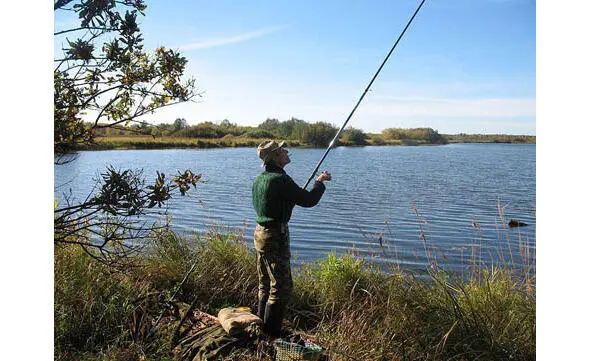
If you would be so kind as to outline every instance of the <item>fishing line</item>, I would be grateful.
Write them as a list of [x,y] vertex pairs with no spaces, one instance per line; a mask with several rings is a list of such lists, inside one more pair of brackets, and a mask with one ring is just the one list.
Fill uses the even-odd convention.
[[422,0],[421,2],[408,22],[392,47],[382,63],[365,89],[358,101],[345,121],[330,143],[324,154],[314,169],[311,175],[305,184],[303,188],[305,189],[313,178],[317,173],[320,166],[324,160],[342,132],[361,102],[387,61],[406,31],[421,8],[425,1],[426,0]]

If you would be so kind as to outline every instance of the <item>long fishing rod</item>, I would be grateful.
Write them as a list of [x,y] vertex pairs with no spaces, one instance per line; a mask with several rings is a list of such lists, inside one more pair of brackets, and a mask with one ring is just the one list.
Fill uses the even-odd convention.
[[374,81],[384,66],[406,31],[421,8],[426,0],[422,0],[421,2],[408,22],[387,55],[375,74],[365,89],[358,101],[345,121],[330,143],[324,154],[314,169],[311,175],[305,184],[303,188],[305,189],[317,173],[320,166],[337,140],[354,113],[369,90]]

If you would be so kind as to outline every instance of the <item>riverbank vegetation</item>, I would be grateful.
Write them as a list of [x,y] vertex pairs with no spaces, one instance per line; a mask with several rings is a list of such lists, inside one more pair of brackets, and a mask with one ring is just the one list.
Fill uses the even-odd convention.
[[526,135],[518,135],[496,134],[470,134],[460,133],[458,134],[453,134],[445,135],[449,143],[501,143],[524,144],[536,144],[536,136]]
[[[352,254],[340,255],[331,254],[324,260],[294,268],[295,287],[287,316],[296,331],[304,334],[330,351],[330,360],[443,360],[534,360],[536,332],[535,309],[535,276],[524,277],[507,266],[486,268],[473,265],[471,276],[463,277],[433,265],[427,275],[420,276],[396,267],[385,271]],[[175,331],[189,304],[195,304],[203,311],[216,316],[220,308],[230,306],[256,307],[257,287],[255,253],[246,245],[241,231],[217,227],[205,233],[188,237],[163,229],[153,232],[144,251],[119,267],[110,267],[92,258],[80,247],[70,244],[55,244],[55,358],[61,360],[172,360]],[[237,360],[258,360],[255,355],[242,351],[229,358]],[[172,306],[166,306],[166,301],[181,284]],[[152,326],[164,309],[165,315],[152,333]],[[184,283],[182,281],[193,264],[195,268]]]
[[[108,127],[95,129],[95,143],[79,147],[79,149],[149,149],[172,148],[208,148],[231,147],[254,147],[266,139],[286,139],[291,147],[327,147],[338,130],[335,126],[325,122],[310,123],[294,118],[284,121],[269,119],[255,127],[237,125],[225,119],[219,123],[205,122],[190,126],[185,119],[179,118],[170,124],[164,123],[155,126],[144,123],[114,128]],[[507,143],[535,143],[535,136],[499,135],[470,135],[464,134],[444,135],[431,128],[388,128],[378,133],[366,133],[356,128],[348,127],[342,133],[336,145],[353,146],[378,145],[437,145],[462,142]]]

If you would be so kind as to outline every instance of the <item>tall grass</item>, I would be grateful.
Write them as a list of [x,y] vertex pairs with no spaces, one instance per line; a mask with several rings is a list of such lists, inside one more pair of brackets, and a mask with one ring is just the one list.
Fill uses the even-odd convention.
[[[251,147],[256,147],[266,138],[255,138],[227,135],[220,138],[183,138],[166,136],[158,137],[135,135],[137,136],[118,136],[96,137],[95,144],[87,146],[85,149],[97,150],[114,149],[159,149],[178,148],[197,149],[220,148]],[[290,146],[296,147],[304,145],[301,141],[294,140],[289,143]]]
[[514,273],[501,269],[481,270],[485,276],[467,281],[450,273],[431,270],[429,279],[402,272],[386,273],[365,266],[363,261],[350,255],[340,257],[330,256],[318,265],[306,267],[304,272],[299,273],[294,304],[294,314],[298,315],[298,310],[316,310],[318,322],[313,331],[320,343],[331,348],[336,356],[345,355],[360,359],[422,359],[437,360],[441,359],[490,360],[514,359],[521,360],[535,359],[535,299],[533,293],[524,292],[522,281],[515,279]]
[[[508,266],[484,267],[476,262],[477,277],[467,277],[436,267],[431,268],[426,278],[396,267],[386,272],[354,254],[339,256],[330,253],[325,260],[306,264],[294,271],[294,291],[287,316],[297,330],[304,333],[329,350],[331,360],[535,360],[535,277],[521,277]],[[147,252],[135,261],[135,266],[125,271],[112,271],[92,260],[76,247],[55,248],[55,304],[56,324],[55,329],[56,359],[102,359],[151,360],[171,358],[170,345],[175,326],[189,303],[194,303],[201,309],[211,314],[228,305],[240,305],[255,308],[257,289],[255,253],[244,241],[242,231],[217,226],[205,233],[187,237],[166,230],[154,234]],[[148,332],[163,309],[166,313],[153,336]],[[166,307],[166,302],[175,291],[175,307]],[[241,359],[257,359],[253,354],[250,358],[242,352]]]
[[59,359],[80,359],[85,353],[94,354],[98,352],[108,354],[112,352],[111,347],[129,340],[130,325],[135,310],[140,304],[139,300],[151,291],[147,283],[130,279],[119,271],[113,271],[103,264],[95,261],[79,247],[70,245],[56,247],[54,258],[55,279],[54,298],[55,352]]

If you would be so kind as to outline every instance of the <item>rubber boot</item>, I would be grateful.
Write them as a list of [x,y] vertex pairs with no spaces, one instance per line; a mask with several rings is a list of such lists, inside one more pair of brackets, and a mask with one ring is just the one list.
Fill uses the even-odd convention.
[[283,316],[285,308],[282,304],[278,303],[271,304],[267,303],[265,310],[263,329],[263,332],[269,336],[275,338],[279,338],[280,334],[282,323]]

